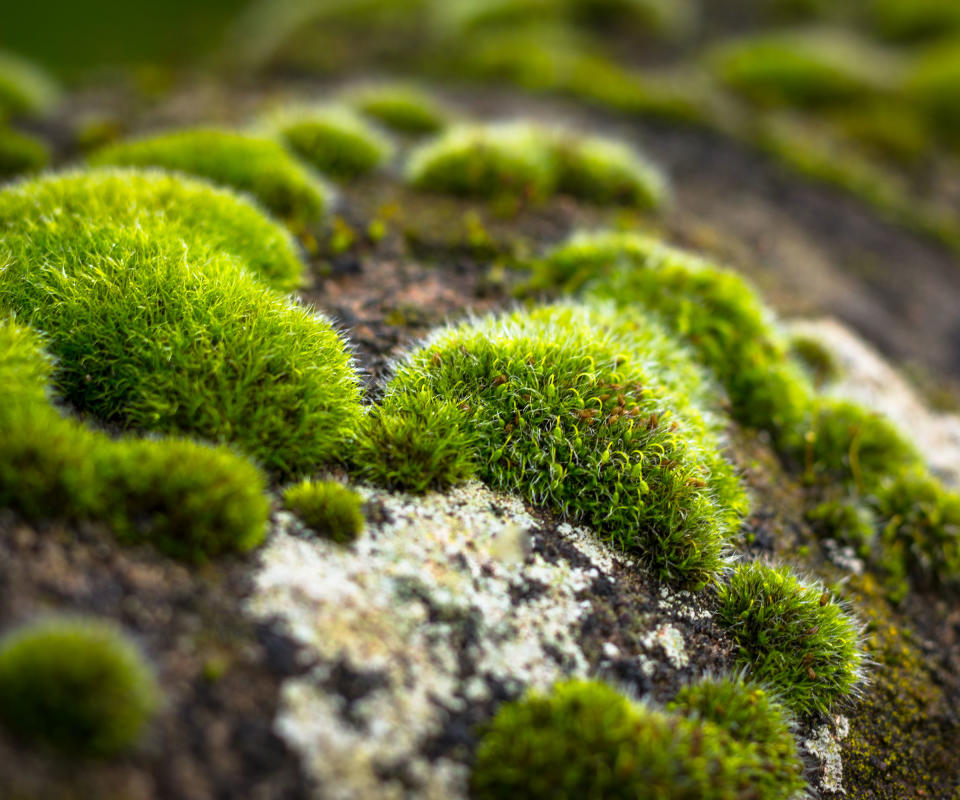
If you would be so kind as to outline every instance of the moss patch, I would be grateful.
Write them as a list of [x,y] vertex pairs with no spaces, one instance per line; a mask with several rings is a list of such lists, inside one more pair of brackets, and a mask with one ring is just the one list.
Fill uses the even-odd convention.
[[304,480],[285,489],[283,495],[283,501],[286,508],[294,513],[313,531],[323,537],[339,543],[347,543],[356,539],[363,527],[364,519],[361,509],[362,501],[359,495],[349,488],[335,481],[320,481]]

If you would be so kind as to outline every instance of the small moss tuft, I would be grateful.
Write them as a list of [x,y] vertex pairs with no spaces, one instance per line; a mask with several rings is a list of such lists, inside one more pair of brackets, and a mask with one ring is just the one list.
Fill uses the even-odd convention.
[[792,721],[789,713],[767,690],[756,684],[732,678],[711,679],[707,678],[681,689],[667,709],[701,721],[712,723],[724,730],[735,741],[745,746],[754,747],[767,769],[757,775],[755,788],[762,796],[790,798],[804,789],[803,767],[791,729]]
[[738,565],[727,582],[720,585],[718,618],[731,632],[739,648],[738,662],[749,670],[752,678],[774,690],[788,707],[798,715],[828,711],[832,704],[855,691],[863,679],[862,667],[864,658],[859,627],[856,621],[820,583],[804,583],[787,567],[776,568],[755,562]]
[[475,436],[469,431],[464,413],[454,402],[437,397],[426,391],[390,393],[381,405],[372,409],[360,428],[350,456],[351,469],[360,479],[385,488],[418,494],[431,490],[443,490],[468,480],[476,470]]
[[839,377],[842,371],[841,367],[834,355],[824,344],[821,340],[813,336],[802,334],[796,334],[790,337],[789,344],[791,354],[802,364],[813,379],[817,387],[835,380]]
[[498,489],[519,491],[535,503],[552,507],[567,517],[593,526],[600,535],[635,553],[663,579],[699,585],[709,580],[724,562],[725,540],[747,506],[743,491],[723,457],[715,430],[691,399],[699,396],[699,375],[679,346],[654,326],[637,321],[629,332],[616,317],[582,307],[561,306],[487,318],[438,331],[398,366],[388,391],[399,394],[426,390],[460,407],[477,442],[478,476]]
[[[782,754],[739,742],[721,727],[708,720],[695,720],[634,704],[613,689],[597,681],[570,681],[555,685],[549,694],[530,693],[521,700],[503,705],[482,734],[471,779],[471,796],[479,800],[500,800],[507,797],[559,800],[594,798],[633,800],[711,800],[747,796],[763,800],[781,800],[800,784]],[[768,754],[778,756],[776,764],[766,761]]]
[[91,155],[90,162],[95,165],[158,167],[199,176],[252,195],[273,213],[284,219],[301,225],[315,222],[322,217],[329,203],[329,192],[321,181],[286,151],[281,144],[270,139],[233,131],[217,129],[189,129],[160,134],[152,137],[122,142],[105,147]]
[[362,501],[359,495],[348,487],[334,481],[315,481],[307,479],[284,490],[283,501],[286,508],[294,513],[310,528],[320,536],[342,544],[354,541],[363,529],[364,517],[361,509]]
[[23,173],[34,172],[46,166],[50,158],[50,152],[45,143],[36,138],[7,127],[0,120],[0,181]]
[[830,538],[841,544],[852,547],[860,557],[868,557],[876,537],[877,525],[877,517],[869,505],[850,499],[845,500],[832,500],[821,502],[807,512],[806,517],[813,525],[815,531],[820,538]]
[[432,96],[416,86],[404,84],[377,84],[357,88],[345,96],[345,101],[359,112],[381,124],[401,134],[416,135],[436,133],[446,126],[450,113],[439,104]]
[[389,160],[394,153],[394,146],[386,136],[347,107],[335,106],[292,107],[274,113],[269,123],[288,147],[321,173],[339,179],[353,179],[369,173]]
[[77,756],[108,756],[133,746],[158,704],[159,690],[152,670],[139,651],[120,630],[110,624],[92,619],[52,619],[24,626],[0,639],[0,720],[17,735],[27,740]]
[[9,52],[0,51],[0,120],[12,114],[39,114],[49,111],[58,101],[60,92],[53,80],[37,66]]

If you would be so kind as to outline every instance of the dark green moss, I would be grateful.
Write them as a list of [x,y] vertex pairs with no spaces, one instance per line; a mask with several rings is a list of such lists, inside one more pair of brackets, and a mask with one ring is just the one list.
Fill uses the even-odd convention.
[[59,90],[54,81],[36,65],[8,52],[0,51],[0,121],[12,114],[39,114],[49,111],[59,99]]
[[284,490],[283,499],[285,507],[294,513],[310,528],[320,536],[342,544],[350,542],[357,538],[363,528],[364,518],[361,508],[362,501],[359,495],[349,488],[335,481],[321,481],[305,480]]
[[109,624],[93,619],[52,619],[25,626],[0,639],[0,719],[12,732],[26,740],[55,748],[69,755],[107,756],[129,748],[135,743],[158,703],[159,692],[152,670],[139,651],[122,632]]
[[390,393],[380,406],[373,408],[360,427],[349,458],[351,470],[361,479],[385,488],[420,494],[428,490],[443,490],[463,482],[474,475],[476,467],[475,437],[468,429],[464,412],[454,402],[439,398],[427,391]]
[[864,503],[850,499],[846,500],[831,500],[819,503],[805,514],[820,538],[830,538],[841,544],[853,547],[860,557],[869,557],[876,536],[877,519],[872,509]]
[[36,138],[7,127],[0,120],[0,180],[26,173],[36,171],[46,166],[50,158],[50,152],[45,143]]
[[729,629],[738,646],[738,662],[749,670],[753,679],[770,687],[792,711],[798,714],[826,712],[832,704],[856,691],[863,680],[862,666],[864,657],[858,623],[820,583],[800,581],[789,568],[773,568],[758,562],[739,564],[727,581],[718,588],[718,620]]
[[822,341],[812,336],[800,334],[790,336],[789,345],[791,354],[802,363],[818,387],[837,379],[841,373],[841,368],[832,352],[824,345]]

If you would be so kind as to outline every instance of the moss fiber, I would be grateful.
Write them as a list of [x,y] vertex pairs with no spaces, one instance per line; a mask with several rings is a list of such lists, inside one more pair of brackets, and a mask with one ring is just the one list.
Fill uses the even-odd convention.
[[318,177],[286,151],[281,144],[268,138],[224,129],[204,128],[174,131],[136,140],[130,140],[107,146],[91,155],[90,162],[95,165],[157,167],[201,177],[253,196],[273,214],[294,224],[303,225],[318,222],[329,205],[329,191]]
[[390,139],[373,125],[347,107],[330,105],[313,107],[291,107],[274,113],[270,123],[286,146],[321,173],[336,179],[354,179],[370,173],[387,162],[393,156],[394,147]]
[[45,214],[32,203],[37,183],[0,191],[0,261],[7,265],[0,275],[0,309],[17,314],[22,322],[43,331],[57,363],[54,375],[55,390],[76,409],[117,427],[168,434],[187,434],[215,442],[233,444],[272,472],[283,475],[312,471],[335,458],[360,414],[358,381],[343,342],[327,321],[262,284],[229,253],[193,252],[186,246],[177,225],[134,227],[76,215]]
[[107,756],[129,748],[135,744],[159,702],[159,691],[151,668],[140,652],[118,628],[97,619],[53,619],[32,623],[10,633],[0,641],[0,719],[12,732],[26,740],[53,748],[73,756]]
[[107,523],[123,542],[150,542],[167,554],[196,562],[224,552],[249,550],[262,540],[268,513],[263,476],[252,464],[230,451],[179,439],[113,439],[61,414],[48,397],[52,363],[44,351],[38,334],[8,319],[0,321],[0,383],[4,388],[4,401],[0,409],[0,506],[14,509],[32,521],[55,517],[69,521],[92,520]]
[[320,536],[338,543],[348,543],[357,538],[363,528],[364,518],[361,508],[363,500],[355,491],[335,481],[316,481],[307,479],[284,489],[283,501],[286,508],[294,513],[312,530]]
[[751,678],[771,688],[793,712],[801,715],[828,711],[835,702],[856,692],[862,682],[864,657],[858,623],[820,583],[803,582],[787,567],[774,568],[758,562],[739,564],[718,590],[718,620],[729,629],[737,645],[739,663],[748,670]]
[[[386,397],[425,390],[459,406],[477,443],[479,477],[499,489],[519,491],[533,502],[553,508],[566,517],[592,525],[601,536],[636,554],[662,578],[699,586],[709,580],[724,563],[725,541],[746,507],[745,495],[724,458],[714,431],[691,400],[698,387],[672,388],[657,377],[685,359],[685,352],[653,326],[639,326],[632,331],[617,330],[615,317],[576,306],[560,306],[487,318],[438,331],[398,366]],[[687,362],[686,381],[698,373]]]
[[634,704],[605,684],[593,681],[570,681],[555,685],[549,694],[531,693],[519,701],[503,705],[482,734],[471,779],[471,796],[480,800],[500,800],[507,797],[559,800],[586,798],[593,800],[731,800],[748,796],[760,800],[783,800],[799,785],[795,770],[785,770],[783,761],[771,765],[762,748],[740,742],[720,726],[708,720],[696,720]]

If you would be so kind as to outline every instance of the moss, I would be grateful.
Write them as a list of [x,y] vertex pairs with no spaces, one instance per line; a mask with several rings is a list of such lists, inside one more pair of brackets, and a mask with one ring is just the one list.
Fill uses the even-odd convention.
[[50,158],[50,152],[45,143],[34,137],[6,127],[0,121],[0,181],[24,173],[37,171],[47,165]]
[[595,204],[615,204],[643,208],[656,208],[664,204],[667,192],[666,178],[660,170],[625,143],[598,137],[583,138],[568,135],[555,137],[553,148],[553,156],[557,163],[557,187],[558,191]]
[[96,520],[107,523],[122,540],[132,542],[149,541],[165,553],[195,561],[224,552],[250,549],[262,540],[268,515],[263,478],[253,465],[229,451],[180,440],[112,439],[60,414],[47,397],[52,365],[35,333],[6,319],[0,323],[0,382],[5,388],[4,404],[0,408],[0,506],[12,508],[30,519]]
[[956,101],[960,88],[960,45],[956,40],[924,50],[912,63],[905,82],[904,91],[907,100],[920,109],[955,147],[960,138],[960,110]]
[[335,481],[321,481],[305,480],[284,490],[283,501],[286,508],[294,513],[310,528],[320,536],[339,543],[348,543],[357,538],[363,528],[364,518],[361,508],[362,500],[356,492]]
[[530,693],[523,699],[503,706],[482,734],[471,779],[471,796],[479,800],[518,797],[569,800],[580,798],[651,800],[662,798],[709,800],[747,796],[763,800],[786,797],[797,782],[796,776],[771,767],[755,747],[740,744],[717,725],[633,704],[613,689],[599,682],[570,681],[555,685],[549,694]]
[[722,44],[711,52],[710,59],[714,72],[720,81],[753,102],[764,105],[792,105],[810,107],[837,105],[870,98],[895,87],[898,79],[899,65],[891,55],[850,34],[824,30],[764,33]]
[[476,459],[474,436],[467,428],[464,412],[452,401],[442,399],[424,391],[403,391],[389,394],[380,406],[373,408],[359,430],[357,439],[352,445],[349,460],[351,469],[360,479],[385,488],[418,494],[431,490],[443,490],[463,482],[474,476]]
[[519,123],[503,123],[490,125],[458,125],[416,149],[409,158],[406,169],[407,179],[415,188],[457,195],[491,199],[514,198],[523,201],[541,200],[553,192],[555,181],[554,168],[550,152],[540,131],[530,125]]
[[264,286],[228,254],[185,250],[177,225],[135,227],[71,215],[30,215],[29,185],[0,192],[0,258],[7,266],[0,275],[0,306],[47,334],[51,351],[58,358],[54,379],[58,392],[77,409],[122,428],[171,434],[186,433],[216,442],[234,444],[270,470],[282,475],[309,471],[334,458],[360,415],[358,381],[343,342],[327,321]]
[[788,341],[791,354],[804,366],[818,388],[839,378],[842,370],[834,355],[821,340],[813,336],[801,334],[793,334]]
[[345,96],[345,101],[362,114],[400,134],[417,135],[436,133],[445,128],[451,115],[433,96],[414,85],[406,84],[373,84],[356,88]]
[[770,687],[793,712],[803,714],[828,711],[832,704],[858,690],[863,680],[862,668],[864,657],[858,623],[820,583],[800,581],[788,567],[774,568],[758,562],[739,564],[718,591],[718,620],[731,631],[738,648],[738,662],[749,670],[753,679]]
[[960,495],[947,489],[937,480],[922,469],[904,470],[884,480],[875,492],[876,511],[880,519],[884,565],[896,575],[903,574],[909,576],[914,584],[924,587],[953,588],[960,586]]
[[763,796],[791,798],[802,792],[807,787],[803,775],[803,768],[792,731],[792,717],[779,701],[760,685],[734,678],[705,678],[680,690],[666,709],[698,720],[714,724],[724,730],[735,742],[754,748],[767,769],[757,775],[753,788]]
[[93,619],[52,619],[25,626],[6,635],[0,643],[0,720],[17,735],[27,740],[58,749],[70,755],[107,756],[130,748],[139,737],[158,703],[159,691],[151,668],[139,651],[120,630],[109,624]]
[[624,308],[635,307],[655,316],[691,345],[699,361],[712,370],[729,395],[733,415],[742,423],[771,431],[785,447],[806,423],[813,390],[803,373],[789,361],[786,343],[752,286],[732,271],[666,245],[653,238],[631,233],[598,232],[578,234],[550,252],[536,266],[531,288],[557,288],[567,291],[580,291],[588,297],[614,301]]
[[11,114],[39,114],[49,111],[59,99],[59,90],[55,83],[37,66],[9,52],[0,51],[0,120]]
[[814,529],[820,538],[830,538],[841,544],[853,547],[859,556],[868,557],[871,552],[871,547],[876,537],[877,525],[877,518],[870,506],[852,499],[830,500],[819,503],[806,513],[807,520],[813,523]]
[[662,579],[698,585],[710,579],[722,564],[726,538],[747,504],[741,489],[720,453],[718,438],[690,399],[699,388],[661,379],[680,364],[686,382],[697,375],[680,348],[653,326],[639,324],[631,331],[617,330],[617,319],[576,306],[562,306],[484,319],[435,332],[424,345],[399,364],[388,393],[427,390],[461,407],[478,444],[478,475],[496,488],[518,491],[535,503],[553,508],[569,518],[592,525],[600,535],[637,554]]
[[892,422],[883,416],[851,402],[833,398],[818,399],[811,427],[806,436],[806,462],[805,479],[809,482],[830,484],[841,482],[863,492],[870,492],[888,475],[920,463],[919,453]]
[[269,139],[233,131],[209,128],[181,130],[110,145],[92,154],[89,161],[96,165],[159,167],[202,177],[252,195],[273,213],[296,224],[311,224],[321,217],[329,204],[329,193],[321,181],[287,152],[281,144]]
[[273,114],[270,124],[289,148],[321,173],[339,179],[353,179],[369,173],[389,160],[394,152],[393,144],[383,133],[347,107],[329,105],[313,107],[289,107]]
[[957,4],[940,0],[872,0],[867,4],[866,17],[870,28],[881,37],[900,42],[910,42],[936,38],[960,32],[960,8]]
[[217,188],[204,181],[151,169],[107,168],[56,173],[8,187],[0,201],[0,223],[8,236],[23,236],[27,230],[36,230],[35,236],[51,237],[50,247],[79,248],[82,242],[101,235],[101,231],[114,227],[135,227],[157,232],[157,237],[180,240],[191,258],[201,261],[221,252],[229,254],[244,268],[273,287],[286,291],[300,284],[303,267],[294,239],[283,226],[268,218],[253,202],[229,190]]

